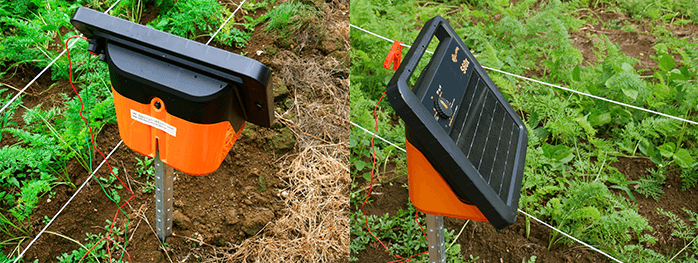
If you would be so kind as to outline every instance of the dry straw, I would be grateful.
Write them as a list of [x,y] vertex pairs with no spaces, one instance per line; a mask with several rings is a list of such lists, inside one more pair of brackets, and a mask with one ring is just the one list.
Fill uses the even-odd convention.
[[280,176],[289,184],[289,191],[285,201],[286,205],[290,212],[283,217],[269,224],[258,234],[258,238],[251,238],[243,241],[227,259],[236,261],[249,262],[335,262],[348,257],[349,235],[348,187],[350,182],[349,169],[347,164],[348,149],[334,145],[318,145],[306,148],[290,160],[284,161],[283,168],[280,172]]
[[304,58],[287,51],[281,51],[273,60],[274,67],[279,69],[278,74],[279,82],[287,86],[294,103],[284,112],[276,114],[277,120],[292,130],[298,142],[296,146],[297,154],[283,157],[277,162],[281,168],[279,175],[287,184],[286,194],[280,194],[284,200],[288,212],[280,218],[268,224],[254,237],[245,240],[240,244],[233,247],[225,256],[225,261],[244,262],[332,262],[345,261],[349,255],[349,186],[351,181],[349,170],[349,95],[348,68],[332,57],[316,57]]

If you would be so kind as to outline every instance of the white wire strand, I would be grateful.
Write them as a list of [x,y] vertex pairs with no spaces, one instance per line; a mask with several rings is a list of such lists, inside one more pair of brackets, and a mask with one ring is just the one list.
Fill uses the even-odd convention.
[[623,262],[604,252],[578,239],[546,223],[527,213],[520,209],[518,209],[519,212],[527,216],[548,227],[569,238],[583,245],[588,248],[593,250],[615,261],[616,262],[623,263]]
[[406,150],[395,144],[370,131],[359,125],[351,121],[350,122],[351,124],[370,134],[391,145],[404,152],[406,152]]
[[218,29],[213,35],[206,43],[206,45],[210,45],[209,44],[222,29],[242,6],[246,0],[243,0],[234,11],[226,20]]
[[90,180],[94,175],[103,165],[118,148],[123,142],[122,139],[110,152],[106,157],[92,173],[83,183],[69,199],[60,209],[47,224],[38,234],[27,246],[20,254],[14,262],[18,262],[23,256],[26,252],[33,244],[44,232],[53,222],[61,213],[67,206],[84,187]]
[[[55,58],[41,71],[13,97],[0,109],[0,113],[1,113],[13,102],[30,86],[41,76],[60,58],[66,53],[67,49],[65,50],[64,50]],[[117,5],[121,0],[118,0],[103,13],[107,13]],[[73,43],[69,45],[68,49],[69,48],[72,48],[77,42],[78,41],[73,41]],[[80,34],[81,37],[84,34]]]
[[[617,262],[623,263],[619,260],[596,248],[558,229],[529,214],[520,209],[518,209],[519,212],[529,217],[550,228],[556,231],[578,243],[607,257]],[[399,147],[393,143],[388,141],[377,135],[374,135],[384,141],[390,144],[395,146],[404,152],[406,152],[405,150]],[[366,129],[352,122],[350,123],[358,127],[369,134],[373,135],[375,134]]]
[[[619,105],[635,109],[662,116],[689,123],[694,125],[698,125],[698,122],[693,121],[667,114],[632,105],[616,101],[571,89],[530,78],[485,66],[481,66],[485,69],[508,75],[514,77],[534,82],[540,84],[555,88],[600,100]],[[387,38],[354,25],[350,24],[350,26],[390,42],[395,42]],[[409,48],[412,47],[403,43],[402,46]],[[433,54],[433,52],[426,50],[427,53]]]

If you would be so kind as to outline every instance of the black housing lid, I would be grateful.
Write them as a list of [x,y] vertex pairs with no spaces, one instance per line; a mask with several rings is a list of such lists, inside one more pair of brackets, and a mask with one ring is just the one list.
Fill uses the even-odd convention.
[[[446,20],[438,16],[426,23],[398,69],[388,84],[387,93],[390,104],[406,124],[406,137],[427,159],[462,202],[474,204],[493,226],[500,229],[514,223],[516,218],[524,167],[528,135],[524,124]],[[435,35],[439,41],[436,51],[411,88],[408,83],[431,40]]]
[[261,126],[270,127],[273,119],[273,105],[271,87],[269,83],[271,72],[265,65],[253,59],[138,24],[84,7],[79,7],[71,20],[72,24],[90,40],[90,51],[97,54],[104,54],[103,59],[109,64],[113,88],[122,95],[137,102],[147,104],[154,97],[160,97],[166,105],[167,112],[175,116],[194,123],[211,124],[227,120],[237,129],[241,124],[241,120],[246,120]]

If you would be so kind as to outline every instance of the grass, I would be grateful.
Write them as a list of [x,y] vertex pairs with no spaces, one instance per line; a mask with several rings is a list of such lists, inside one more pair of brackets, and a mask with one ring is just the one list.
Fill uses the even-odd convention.
[[[411,43],[423,22],[437,14],[444,16],[483,65],[560,85],[591,94],[693,120],[698,92],[695,80],[698,69],[698,41],[689,37],[672,34],[670,27],[696,22],[695,6],[686,1],[662,2],[640,0],[620,3],[613,1],[552,1],[540,4],[536,1],[480,1],[454,2],[357,0],[352,2],[351,20],[353,24],[387,37]],[[695,148],[698,129],[689,124],[519,80],[499,73],[488,73],[527,125],[529,139],[520,208],[589,243],[624,261],[667,260],[675,255],[663,248],[632,243],[634,239],[653,241],[651,223],[638,213],[636,194],[660,200],[665,187],[666,173],[677,173],[683,180],[682,190],[695,189],[698,150]],[[373,129],[373,108],[393,72],[381,67],[391,43],[356,30],[352,30],[351,120],[364,127]],[[622,53],[619,46],[602,33],[587,33],[594,46],[595,61],[586,61],[571,41],[571,34],[590,24],[604,22],[591,13],[599,10],[624,13],[637,20],[633,24],[648,22],[649,34],[656,38],[651,59],[658,63],[655,69],[638,68],[639,60]],[[363,201],[360,182],[370,168],[370,135],[356,128],[352,132],[352,162],[357,168],[352,174],[352,203],[355,207]],[[641,157],[650,159],[657,168],[633,181],[608,164],[618,162],[618,157]],[[404,146],[404,123],[391,121],[392,109],[383,101],[378,112],[379,135]],[[389,146],[376,140],[378,160],[403,158]],[[571,241],[551,233],[549,248],[557,244],[573,245]],[[609,22],[605,27],[621,30],[630,24],[618,20]],[[676,255],[675,261],[691,261],[689,252]],[[352,229],[363,224],[362,216],[352,217]],[[401,241],[403,246],[418,248],[413,239]],[[688,239],[685,251],[697,252]],[[358,244],[353,244],[353,253],[361,253]],[[386,227],[376,225],[375,231],[386,231]],[[355,242],[366,239],[366,235],[358,235]],[[383,220],[404,220],[389,216]]]

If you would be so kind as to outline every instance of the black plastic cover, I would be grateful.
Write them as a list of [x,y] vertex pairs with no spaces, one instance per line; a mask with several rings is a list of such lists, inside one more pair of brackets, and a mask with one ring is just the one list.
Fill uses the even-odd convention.
[[137,102],[147,104],[154,97],[159,97],[165,102],[168,113],[194,123],[211,124],[228,120],[237,130],[240,118],[264,127],[270,127],[273,119],[273,98],[270,83],[271,71],[263,64],[253,59],[125,20],[104,14],[88,8],[79,7],[70,22],[96,45],[93,49],[99,54],[105,54],[105,61],[110,65],[111,78],[114,89],[122,95]]
[[[445,19],[437,16],[426,23],[398,69],[388,84],[387,93],[390,104],[406,124],[406,137],[427,159],[448,184],[461,201],[475,205],[494,227],[500,229],[514,223],[516,218],[525,161],[525,155],[528,135],[524,124],[486,73]],[[434,35],[439,41],[436,51],[411,88],[407,84]],[[452,117],[443,113],[444,109],[453,111]]]

